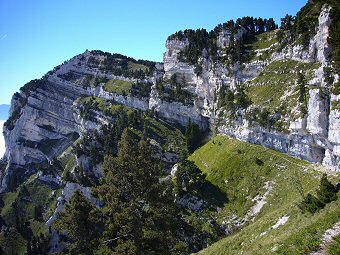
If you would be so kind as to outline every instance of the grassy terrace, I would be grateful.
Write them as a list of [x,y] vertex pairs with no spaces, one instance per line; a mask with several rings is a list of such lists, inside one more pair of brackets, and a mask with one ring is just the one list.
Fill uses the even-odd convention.
[[129,95],[131,94],[132,84],[132,82],[120,80],[110,80],[105,84],[104,89],[108,92],[114,93],[118,94]]
[[172,126],[165,122],[152,118],[147,118],[146,120],[150,136],[161,143],[162,147],[165,151],[177,153],[182,154],[186,152],[187,151],[185,137],[181,131],[173,126]]
[[[186,153],[186,145],[185,138],[181,130],[161,120],[149,117],[145,117],[145,120],[148,131],[149,136],[157,141],[162,147],[165,151],[179,153],[179,154]],[[80,105],[84,105],[93,109],[102,111],[105,115],[116,116],[118,112],[124,111],[128,113],[135,111],[134,109],[124,105],[118,105],[114,104],[110,101],[99,97],[86,97],[78,99],[80,104]],[[72,167],[73,160],[72,155],[70,155],[64,159],[63,167]],[[135,130],[138,135],[142,136],[142,130]]]
[[274,44],[277,43],[276,35],[276,31],[272,31],[270,32],[264,33],[255,36],[255,40],[254,41],[250,43],[245,45],[248,49],[255,50],[259,50],[266,49],[270,47]]
[[125,112],[133,111],[133,109],[127,106],[123,105],[112,104],[112,102],[106,99],[98,97],[85,97],[78,99],[80,103],[90,108],[88,109],[98,110],[102,111],[104,114],[114,116],[120,111],[127,111]]
[[[256,219],[241,231],[225,238],[199,253],[204,255],[212,254],[308,254],[320,244],[320,239],[326,229],[331,227],[340,220],[340,199],[327,205],[324,209],[314,215],[302,214],[295,204],[302,201],[296,183],[301,184],[305,193],[314,192],[321,176],[320,172],[313,170],[314,166],[306,162],[272,150],[257,145],[253,145],[223,136],[218,136],[197,151],[190,157],[203,172],[207,174],[207,179],[227,194],[229,200],[218,214],[219,221],[223,221],[227,215],[235,214],[242,218],[254,203],[250,200],[257,195],[265,193],[264,186],[265,182],[272,181],[273,189],[270,194],[265,205]],[[282,216],[289,216],[288,222],[280,228],[269,230]],[[333,182],[340,180],[339,175],[331,178]],[[262,236],[262,232],[268,232]]]
[[[246,83],[247,93],[254,104],[260,106],[266,106],[267,109],[274,111],[283,106],[288,112],[298,104],[298,87],[296,86],[297,74],[301,70],[308,81],[314,77],[314,72],[319,66],[319,64],[302,63],[292,60],[286,60],[284,61],[276,61],[272,63],[254,80]],[[290,91],[290,94],[282,104],[281,97]]]
[[144,72],[148,70],[148,67],[142,64],[135,63],[131,62],[128,62],[128,69],[132,71],[136,71],[140,70],[144,71]]

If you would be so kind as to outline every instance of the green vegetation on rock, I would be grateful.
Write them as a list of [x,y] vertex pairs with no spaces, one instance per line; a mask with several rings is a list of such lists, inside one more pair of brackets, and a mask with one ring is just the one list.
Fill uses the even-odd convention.
[[[308,163],[258,145],[253,145],[223,136],[218,136],[197,151],[190,157],[207,177],[212,184],[216,185],[227,194],[229,201],[224,206],[217,216],[221,221],[225,221],[228,215],[237,215],[241,220],[254,205],[253,198],[266,192],[266,183],[272,184],[268,197],[260,213],[256,216],[255,221],[251,222],[240,231],[232,234],[199,253],[200,254],[245,254],[306,254],[317,249],[324,231],[331,227],[340,220],[339,200],[327,204],[325,208],[313,215],[303,215],[297,205],[301,200],[301,186],[303,193],[314,192],[323,173],[314,170],[313,166]],[[288,223],[275,229],[270,228],[284,216],[289,216]],[[339,176],[330,179],[339,181]]]
[[[315,70],[319,67],[319,63],[303,63],[292,60],[286,60],[282,61],[277,61],[270,63],[259,76],[253,80],[245,84],[246,88],[246,93],[255,107],[265,107],[270,114],[280,113],[283,116],[287,114],[291,117],[297,118],[306,113],[307,109],[308,90],[307,81],[313,78]],[[292,111],[299,105],[300,113],[294,112]],[[304,81],[303,85],[301,81]]]
[[125,95],[130,95],[131,93],[132,86],[132,82],[120,80],[110,80],[105,84],[104,88],[106,91],[115,93]]

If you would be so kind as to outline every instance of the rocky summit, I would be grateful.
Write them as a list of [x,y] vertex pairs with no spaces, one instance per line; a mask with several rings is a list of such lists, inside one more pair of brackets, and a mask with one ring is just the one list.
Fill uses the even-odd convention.
[[[339,41],[339,9],[332,1],[310,1],[295,17],[285,16],[279,29],[273,19],[266,20],[247,17],[219,25],[209,32],[203,29],[180,31],[168,37],[162,63],[135,59],[121,55],[98,51],[87,51],[68,60],[39,79],[30,81],[13,95],[9,117],[4,126],[6,152],[1,164],[0,176],[2,197],[0,244],[4,247],[1,251],[9,252],[10,242],[3,236],[12,234],[31,248],[32,241],[14,224],[20,225],[9,215],[21,210],[29,215],[24,217],[27,227],[43,236],[39,244],[47,243],[45,251],[52,253],[62,252],[71,247],[67,229],[54,225],[61,213],[72,206],[73,198],[82,195],[96,208],[106,208],[111,202],[101,193],[109,171],[109,154],[117,158],[112,161],[123,168],[124,155],[120,153],[125,148],[119,140],[126,136],[127,128],[137,140],[148,141],[159,163],[163,166],[162,183],[175,181],[175,204],[189,213],[180,220],[192,224],[190,230],[183,229],[176,234],[177,246],[169,253],[162,251],[149,254],[186,254],[202,250],[200,254],[292,254],[289,247],[305,248],[294,243],[299,237],[278,236],[275,241],[258,242],[291,222],[305,227],[304,232],[315,227],[298,221],[295,208],[290,216],[283,208],[290,208],[299,200],[297,194],[307,195],[321,178],[320,170],[331,173],[333,182],[338,180],[340,169],[340,103]],[[320,228],[322,233],[339,221],[335,204],[329,206],[322,202],[332,217],[323,211],[326,221]],[[259,234],[253,224],[264,209],[273,227],[265,225]],[[177,182],[187,168],[192,170],[196,181],[206,179],[209,183]],[[119,238],[108,234],[113,229],[104,231],[110,238],[105,239],[101,255],[120,247],[106,243]],[[281,196],[292,182],[298,191],[286,199]],[[326,247],[317,240],[314,246],[299,254]],[[250,236],[244,237],[239,230],[246,228]],[[143,212],[147,212],[148,204],[142,198]],[[275,209],[270,217],[268,199]],[[282,201],[284,207],[275,210],[277,201]],[[27,248],[24,244],[18,254],[25,254]],[[229,239],[230,235],[239,243],[239,248]],[[262,244],[266,252],[256,253],[256,246],[260,252]],[[212,243],[221,239],[221,241],[206,250]],[[254,179],[248,182],[249,175]],[[236,159],[238,163],[231,167]]]

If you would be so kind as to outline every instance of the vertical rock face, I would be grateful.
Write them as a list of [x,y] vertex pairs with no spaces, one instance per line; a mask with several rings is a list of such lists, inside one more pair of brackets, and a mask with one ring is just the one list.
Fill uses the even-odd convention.
[[221,29],[223,30],[219,33],[217,42],[217,46],[220,48],[225,48],[229,46],[230,45],[230,41],[231,33],[229,30]]
[[180,58],[180,54],[189,44],[188,40],[187,39],[183,40],[176,39],[170,40],[170,39],[166,41],[166,46],[167,50],[164,54],[164,69],[165,73],[164,76],[166,79],[170,79],[173,74],[177,74],[185,78],[186,82],[190,83],[193,82],[193,77],[195,76],[194,69],[192,66],[179,60]]
[[[13,130],[6,126],[4,130],[6,145],[6,157],[8,162],[8,166],[2,178],[2,188],[6,188],[10,178],[16,182],[25,177],[25,174],[33,170],[34,164],[51,161],[55,157],[59,155],[77,139],[77,125],[74,119],[72,108],[73,100],[80,95],[77,91],[70,92],[57,84],[46,81],[44,89],[38,89],[29,94],[22,93],[13,97],[11,113],[20,110],[20,117],[16,120]],[[13,173],[12,169],[18,168],[23,168],[22,172],[15,177],[11,177]],[[23,105],[20,100],[25,102]]]
[[321,89],[311,89],[309,92],[309,97],[308,109],[310,109],[307,120],[307,131],[311,134],[318,135],[323,137],[327,137],[328,129],[329,106],[329,101],[326,95],[324,94],[323,93]]
[[331,50],[330,46],[328,42],[329,32],[329,27],[331,23],[330,11],[330,7],[324,7],[319,17],[319,24],[318,31],[315,37],[314,38],[314,42],[315,46],[311,43],[311,47],[315,47],[317,54],[316,55],[316,59],[323,64],[326,64],[329,60],[329,55]]
[[[290,119],[288,134],[271,130],[260,126],[251,126],[245,117],[244,111],[231,125],[229,119],[218,119],[222,125],[218,126],[218,131],[249,142],[266,146],[315,163],[322,163],[332,168],[339,170],[339,110],[332,110],[330,106],[331,102],[338,100],[334,94],[330,97],[326,92],[331,85],[325,81],[324,67],[329,66],[329,59],[330,47],[328,43],[330,19],[330,11],[329,7],[324,7],[319,17],[319,23],[316,34],[310,41],[309,47],[305,48],[301,45],[289,45],[280,52],[274,52],[269,60],[256,60],[241,66],[236,64],[231,71],[218,62],[213,62],[204,54],[199,62],[202,63],[202,72],[198,75],[193,75],[190,67],[179,60],[180,52],[189,43],[183,40],[180,46],[177,40],[167,41],[167,52],[165,56],[165,77],[169,77],[173,74],[190,73],[193,77],[195,89],[194,93],[198,97],[193,116],[199,112],[203,116],[209,117],[211,125],[217,122],[217,109],[218,93],[221,86],[225,85],[235,91],[237,84],[253,80],[272,62],[280,60],[286,61],[290,59],[300,62],[315,63],[320,63],[320,67],[316,71],[314,76],[309,82],[309,88],[307,105],[308,113],[302,118]],[[222,29],[217,38],[217,45],[221,48],[227,47],[230,42],[230,34]],[[169,55],[173,57],[169,62]],[[160,101],[154,105],[161,105]]]
[[[339,171],[340,161],[340,110],[338,109],[332,109],[332,106],[331,109],[329,116],[328,142],[329,142],[331,146],[330,147],[326,149],[325,156],[323,163],[326,165],[331,166],[337,166]],[[340,100],[340,95],[331,95],[331,103],[335,102]]]
[[[316,35],[311,40],[308,48],[298,45],[289,45],[280,52],[274,52],[266,59],[257,58],[247,63],[226,64],[210,57],[207,49],[203,49],[198,61],[201,67],[199,72],[191,65],[185,62],[182,52],[190,45],[187,38],[177,39],[170,37],[166,43],[166,51],[164,55],[164,64],[156,64],[153,77],[135,78],[127,78],[107,69],[104,65],[107,55],[96,52],[86,52],[69,60],[48,75],[39,86],[31,87],[13,96],[11,108],[11,116],[4,130],[6,145],[6,158],[9,166],[0,176],[3,190],[36,170],[35,165],[51,161],[73,143],[86,128],[95,129],[97,124],[85,127],[81,121],[79,110],[75,111],[77,97],[95,96],[144,111],[153,110],[161,117],[186,125],[189,120],[198,123],[202,129],[211,129],[252,143],[259,144],[314,162],[322,163],[340,171],[340,114],[339,109],[331,107],[332,103],[340,100],[339,96],[326,94],[332,84],[328,84],[325,78],[324,68],[330,65],[329,58],[330,48],[328,43],[330,19],[330,9],[325,7],[321,12]],[[304,117],[290,118],[286,132],[275,131],[249,121],[246,116],[250,114],[250,109],[239,110],[237,118],[232,121],[219,106],[221,87],[225,87],[237,94],[239,85],[256,79],[272,63],[279,60],[295,60],[301,63],[320,63],[320,67],[309,81],[308,112]],[[152,81],[151,93],[147,95],[125,94],[107,91],[103,82],[92,86],[84,86],[84,82],[89,76],[107,80],[120,80],[128,83]],[[157,86],[158,80],[162,79],[166,88],[171,88],[170,80],[175,73],[179,82],[185,83],[182,89],[191,99],[184,102],[176,96],[168,97],[161,96]],[[224,49],[230,45],[231,35],[226,29],[217,35],[216,43],[220,56],[225,56]],[[238,40],[246,31],[242,27],[235,35],[234,40]],[[256,51],[257,57],[271,48]],[[283,100],[293,95],[285,95]],[[119,64],[122,59],[114,60]],[[277,74],[283,70],[274,70]]]

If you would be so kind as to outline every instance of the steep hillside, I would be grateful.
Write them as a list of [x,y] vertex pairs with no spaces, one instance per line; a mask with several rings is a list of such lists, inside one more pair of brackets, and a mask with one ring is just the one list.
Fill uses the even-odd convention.
[[4,121],[0,121],[0,133],[1,131],[0,140],[0,157],[3,157],[5,152],[5,143],[4,138],[2,134]]
[[[90,254],[121,254],[129,250],[133,254],[187,254],[199,252],[203,254],[307,254],[323,247],[322,236],[339,221],[339,201],[334,184],[339,181],[340,147],[339,31],[339,8],[333,0],[321,1],[310,1],[295,17],[285,16],[279,29],[273,19],[245,17],[217,25],[211,32],[204,29],[179,31],[167,38],[163,63],[134,59],[126,56],[99,51],[87,51],[61,64],[39,79],[28,82],[12,98],[9,117],[3,126],[7,152],[0,164],[0,253],[39,254],[53,253]],[[317,190],[321,181],[331,201],[324,201]],[[331,183],[321,174],[329,171]],[[311,214],[303,212],[316,209]]]
[[[331,228],[340,221],[340,208],[339,200],[331,203],[315,214],[303,214],[297,206],[302,199],[300,192],[300,187],[305,195],[310,192],[315,193],[322,174],[322,169],[303,161],[292,158],[284,154],[256,145],[252,145],[223,136],[218,136],[197,151],[190,157],[207,176],[207,179],[217,186],[227,194],[229,201],[218,213],[219,220],[227,227],[229,236],[209,247],[198,254],[308,254],[317,249],[322,242],[322,237],[326,230]],[[331,177],[333,182],[339,181],[339,174]],[[243,230],[238,231],[237,226]]]
[[[85,96],[95,96],[144,111],[150,110],[156,112],[158,116],[185,126],[190,120],[199,125],[201,129],[224,134],[267,147],[316,163],[321,163],[336,170],[339,165],[338,149],[339,145],[338,104],[338,96],[336,91],[337,77],[331,61],[329,38],[332,21],[331,7],[317,3],[311,3],[305,7],[315,24],[315,30],[309,34],[308,48],[298,39],[306,34],[300,31],[306,22],[299,15],[295,25],[283,24],[279,31],[273,20],[265,20],[246,17],[219,25],[209,33],[205,29],[180,31],[169,37],[166,44],[167,50],[164,56],[164,64],[132,59],[118,54],[111,54],[98,51],[86,52],[69,60],[45,75],[42,79],[32,81],[24,86],[13,98],[10,117],[5,126],[7,169],[2,175],[2,189],[6,189],[10,182],[21,182],[20,178],[25,179],[25,172],[33,172],[34,165],[52,160],[70,146],[81,133],[78,112],[73,110],[77,98]],[[53,150],[45,150],[45,145],[54,146]]]

